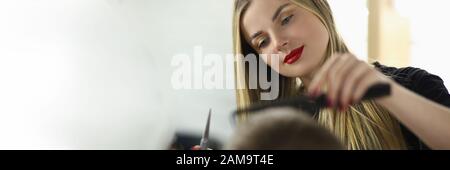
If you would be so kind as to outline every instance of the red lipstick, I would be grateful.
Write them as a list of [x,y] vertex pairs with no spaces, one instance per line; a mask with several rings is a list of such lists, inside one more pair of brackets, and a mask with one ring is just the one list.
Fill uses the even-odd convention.
[[290,52],[291,53],[287,55],[284,60],[284,63],[288,64],[292,64],[296,62],[296,61],[300,59],[303,52],[304,46],[302,46],[298,48]]

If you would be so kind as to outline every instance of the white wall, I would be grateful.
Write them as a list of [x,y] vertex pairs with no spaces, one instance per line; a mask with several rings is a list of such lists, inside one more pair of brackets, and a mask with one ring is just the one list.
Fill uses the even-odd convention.
[[368,57],[368,17],[367,0],[328,0],[329,3],[333,11],[337,29],[346,43],[350,49],[359,59],[367,61]]
[[[231,5],[228,1],[216,2],[204,0],[187,3],[181,0],[164,1],[78,0],[6,0],[0,2],[0,136],[0,149],[151,149],[162,148],[170,139],[166,134],[171,134],[176,127],[191,131],[198,130],[203,123],[205,113],[209,107],[214,108],[214,126],[227,126],[218,118],[224,118],[233,103],[231,92],[172,92],[167,78],[170,74],[170,57],[176,53],[191,50],[194,45],[205,44],[210,51],[228,51],[230,40],[228,26],[228,14],[216,11]],[[169,121],[169,115],[177,113],[176,117]],[[191,22],[198,17],[198,24]],[[203,9],[206,5],[211,8]]]
[[449,67],[450,59],[450,55],[448,51],[450,36],[449,29],[450,31],[450,23],[448,20],[448,16],[450,16],[450,11],[448,8],[450,5],[450,1],[442,0],[429,0],[425,2],[418,0],[396,0],[396,7],[402,16],[408,19],[411,24],[411,66],[422,68],[429,72],[440,76],[444,81],[446,87],[450,87],[450,71]]

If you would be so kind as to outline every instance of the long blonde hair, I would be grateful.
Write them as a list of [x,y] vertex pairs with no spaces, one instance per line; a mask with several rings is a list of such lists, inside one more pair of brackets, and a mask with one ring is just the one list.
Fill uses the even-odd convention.
[[[330,109],[321,109],[316,116],[318,123],[332,132],[349,149],[405,149],[406,145],[397,120],[393,118],[387,110],[377,104],[373,101],[367,101],[352,105],[346,112],[340,112]],[[233,18],[233,48],[236,60],[235,65],[235,75],[237,90],[236,88],[237,108],[245,108],[255,103],[268,102],[260,100],[261,88],[252,89],[248,88],[249,78],[253,76],[259,77],[258,72],[252,74],[248,71],[248,67],[242,57],[251,54],[257,54],[241,35],[241,17],[250,4],[252,0],[235,0]],[[349,52],[348,48],[340,37],[336,29],[330,6],[326,0],[289,0],[293,3],[307,10],[315,15],[319,19],[327,29],[330,39],[325,60],[334,53],[338,52],[342,53]],[[281,99],[298,95],[304,91],[298,78],[290,78],[279,75],[279,95],[277,99]],[[240,121],[245,121],[249,113],[244,113],[238,116]]]

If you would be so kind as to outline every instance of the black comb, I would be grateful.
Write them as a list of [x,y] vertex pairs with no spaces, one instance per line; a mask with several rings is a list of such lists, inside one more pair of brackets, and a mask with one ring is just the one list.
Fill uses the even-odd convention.
[[[287,106],[296,108],[304,111],[313,115],[319,109],[327,107],[327,94],[322,94],[314,99],[312,99],[306,95],[302,95],[295,97],[287,99],[283,99],[263,104],[256,104],[244,109],[240,109],[233,112],[233,118],[240,113],[247,112],[255,112],[274,107],[282,107]],[[368,100],[377,98],[387,96],[391,94],[391,88],[390,84],[384,83],[380,83],[372,86],[367,90],[362,99],[363,100]]]

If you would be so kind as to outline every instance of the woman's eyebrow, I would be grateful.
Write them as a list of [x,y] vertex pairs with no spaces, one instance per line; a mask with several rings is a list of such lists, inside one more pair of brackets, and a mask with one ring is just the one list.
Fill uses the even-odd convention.
[[[273,16],[272,21],[274,22],[279,15],[281,14],[282,10],[290,5],[290,3],[286,3],[286,4],[281,5],[276,11]],[[255,33],[251,36],[250,37],[250,41],[254,41],[252,40],[254,39],[263,33],[261,32],[263,31],[259,31]]]
[[290,3],[286,3],[286,4],[280,6],[276,11],[273,16],[272,21],[274,22],[278,16],[279,16],[283,9],[290,5]]
[[259,31],[255,33],[250,37],[250,41],[254,41],[252,40],[254,39],[263,33],[261,32],[263,31]]

